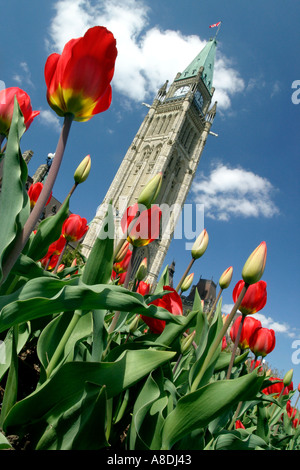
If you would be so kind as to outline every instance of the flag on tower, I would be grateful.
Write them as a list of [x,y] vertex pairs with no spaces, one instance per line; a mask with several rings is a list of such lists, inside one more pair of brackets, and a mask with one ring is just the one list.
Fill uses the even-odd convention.
[[209,28],[218,27],[221,23],[221,21],[220,21],[215,24],[210,25]]

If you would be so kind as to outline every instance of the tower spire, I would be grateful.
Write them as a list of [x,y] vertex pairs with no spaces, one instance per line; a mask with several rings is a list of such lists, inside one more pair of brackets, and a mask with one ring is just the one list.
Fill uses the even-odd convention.
[[216,51],[217,42],[215,37],[209,40],[205,46],[194,59],[186,68],[180,75],[176,80],[177,82],[184,79],[196,77],[203,66],[202,79],[208,90],[211,93],[213,79],[214,67]]

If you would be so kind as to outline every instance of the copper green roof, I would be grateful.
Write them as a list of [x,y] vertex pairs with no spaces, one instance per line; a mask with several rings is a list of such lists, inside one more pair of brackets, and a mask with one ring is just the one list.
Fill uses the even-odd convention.
[[211,90],[213,81],[214,64],[216,51],[216,47],[217,43],[215,38],[209,40],[205,46],[195,58],[176,80],[177,81],[188,78],[192,78],[198,74],[200,67],[204,67],[202,78],[209,91]]

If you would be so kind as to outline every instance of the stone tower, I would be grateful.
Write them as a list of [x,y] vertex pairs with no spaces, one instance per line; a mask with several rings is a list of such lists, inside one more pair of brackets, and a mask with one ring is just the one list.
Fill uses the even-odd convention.
[[216,113],[216,102],[211,108],[211,103],[214,90],[212,85],[216,47],[216,38],[209,40],[201,51],[183,72],[177,74],[172,84],[168,88],[168,81],[161,87],[148,111],[114,178],[108,191],[91,224],[83,243],[82,255],[88,256],[101,226],[106,212],[107,205],[111,200],[115,211],[116,230],[119,230],[120,220],[126,207],[135,203],[144,187],[153,176],[159,172],[163,172],[163,181],[160,193],[156,204],[165,205],[170,208],[170,221],[166,230],[162,229],[161,237],[142,249],[138,249],[138,255],[135,259],[134,270],[144,257],[148,256],[148,281],[152,284],[156,282],[171,241],[175,226],[188,194]]

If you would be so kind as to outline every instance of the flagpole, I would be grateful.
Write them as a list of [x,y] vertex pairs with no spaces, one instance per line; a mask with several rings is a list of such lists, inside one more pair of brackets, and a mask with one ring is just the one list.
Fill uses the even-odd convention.
[[218,34],[221,26],[222,22],[220,21],[219,25],[218,25],[216,33],[214,39],[216,40]]

